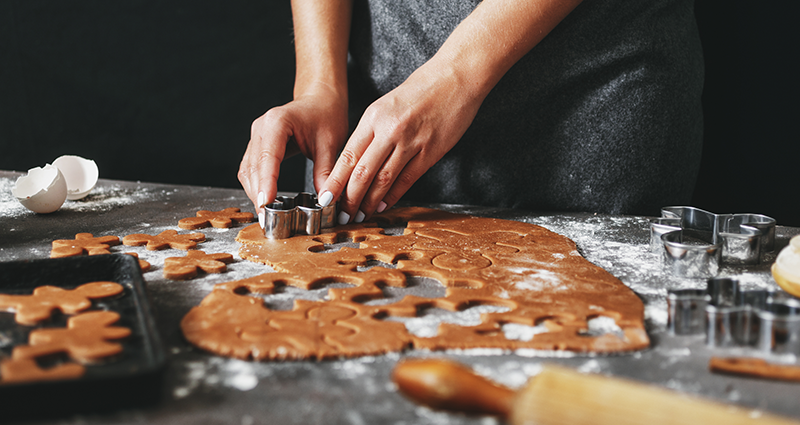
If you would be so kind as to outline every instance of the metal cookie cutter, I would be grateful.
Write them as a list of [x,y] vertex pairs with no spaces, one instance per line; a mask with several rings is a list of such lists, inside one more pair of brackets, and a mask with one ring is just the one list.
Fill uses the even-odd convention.
[[705,332],[707,345],[711,347],[753,347],[765,352],[780,354],[791,353],[796,355],[800,354],[800,301],[785,293],[766,290],[741,291],[737,280],[725,278],[709,278],[707,290],[687,289],[670,291],[667,298],[669,315],[668,330],[674,335],[690,335]]
[[303,192],[293,197],[279,196],[271,203],[265,205],[265,218],[264,231],[265,237],[273,239],[284,239],[296,235],[318,235],[322,229],[334,227],[335,223],[336,207],[335,203],[325,207],[318,204],[316,196],[312,194]]
[[677,275],[693,278],[714,277],[722,263],[743,265],[748,264],[758,264],[761,254],[774,250],[775,230],[775,220],[768,216],[757,214],[716,214],[690,206],[672,206],[661,208],[662,217],[651,221],[651,249],[655,252],[662,252],[665,264]]

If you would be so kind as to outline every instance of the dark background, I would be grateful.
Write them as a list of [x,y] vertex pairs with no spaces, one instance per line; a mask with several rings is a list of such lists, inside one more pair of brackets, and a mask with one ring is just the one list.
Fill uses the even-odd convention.
[[[0,3],[0,169],[22,171],[45,164],[66,153],[96,160],[103,178],[239,188],[236,172],[248,140],[251,122],[270,108],[291,100],[294,65],[289,1],[91,1],[18,0]],[[800,226],[799,168],[800,144],[797,129],[800,66],[798,60],[800,38],[792,20],[797,16],[794,1],[752,3],[740,0],[726,2],[699,0],[695,8],[707,63],[704,94],[705,136],[702,165],[692,205],[718,213],[749,212],[771,215],[782,225]],[[303,159],[298,156],[284,163],[278,189],[296,192],[303,189]]]

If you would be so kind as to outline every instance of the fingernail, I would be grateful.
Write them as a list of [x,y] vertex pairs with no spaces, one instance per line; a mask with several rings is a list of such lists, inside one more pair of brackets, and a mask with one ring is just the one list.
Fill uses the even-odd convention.
[[266,196],[264,192],[259,192],[257,198],[257,203],[259,208],[265,205],[266,203]]
[[260,225],[263,230],[265,226],[265,211],[262,209],[258,214],[259,225]]
[[350,216],[350,215],[343,211],[339,213],[338,219],[338,223],[341,225],[347,224],[349,222]]
[[381,201],[378,205],[376,210],[378,213],[382,213],[387,207],[387,205],[385,202]]
[[[325,190],[321,195],[318,200],[319,204],[324,207],[328,206],[331,202],[333,199],[333,194],[329,191]],[[349,220],[349,215],[348,218]]]
[[364,220],[365,216],[365,214],[361,211],[359,210],[356,214],[354,220],[355,223],[360,223]]

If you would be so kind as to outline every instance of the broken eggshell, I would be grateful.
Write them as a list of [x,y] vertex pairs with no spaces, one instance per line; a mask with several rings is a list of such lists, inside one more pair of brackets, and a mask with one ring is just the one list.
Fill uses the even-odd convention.
[[87,196],[94,187],[97,182],[99,174],[98,168],[95,161],[78,156],[72,155],[63,155],[55,160],[53,163],[62,173],[66,181],[67,187],[67,199],[72,200],[77,200]]
[[48,164],[43,167],[36,167],[29,170],[27,175],[20,176],[17,180],[13,189],[12,193],[19,201],[24,206],[30,210],[39,213],[50,213],[56,211],[63,205],[67,197],[67,185],[66,180],[57,166]]

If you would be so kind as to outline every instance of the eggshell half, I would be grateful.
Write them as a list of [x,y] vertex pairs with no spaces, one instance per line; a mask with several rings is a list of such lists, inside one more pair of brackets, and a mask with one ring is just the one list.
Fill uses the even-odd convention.
[[17,180],[13,189],[12,193],[19,201],[24,206],[30,210],[39,213],[50,213],[59,209],[63,204],[67,197],[67,185],[66,180],[58,167],[47,163],[44,167],[38,167],[30,169],[26,175],[20,176]]
[[72,200],[80,199],[88,195],[97,182],[99,174],[98,168],[95,161],[72,155],[65,155],[56,159],[53,163],[63,173],[67,186],[67,199]]

